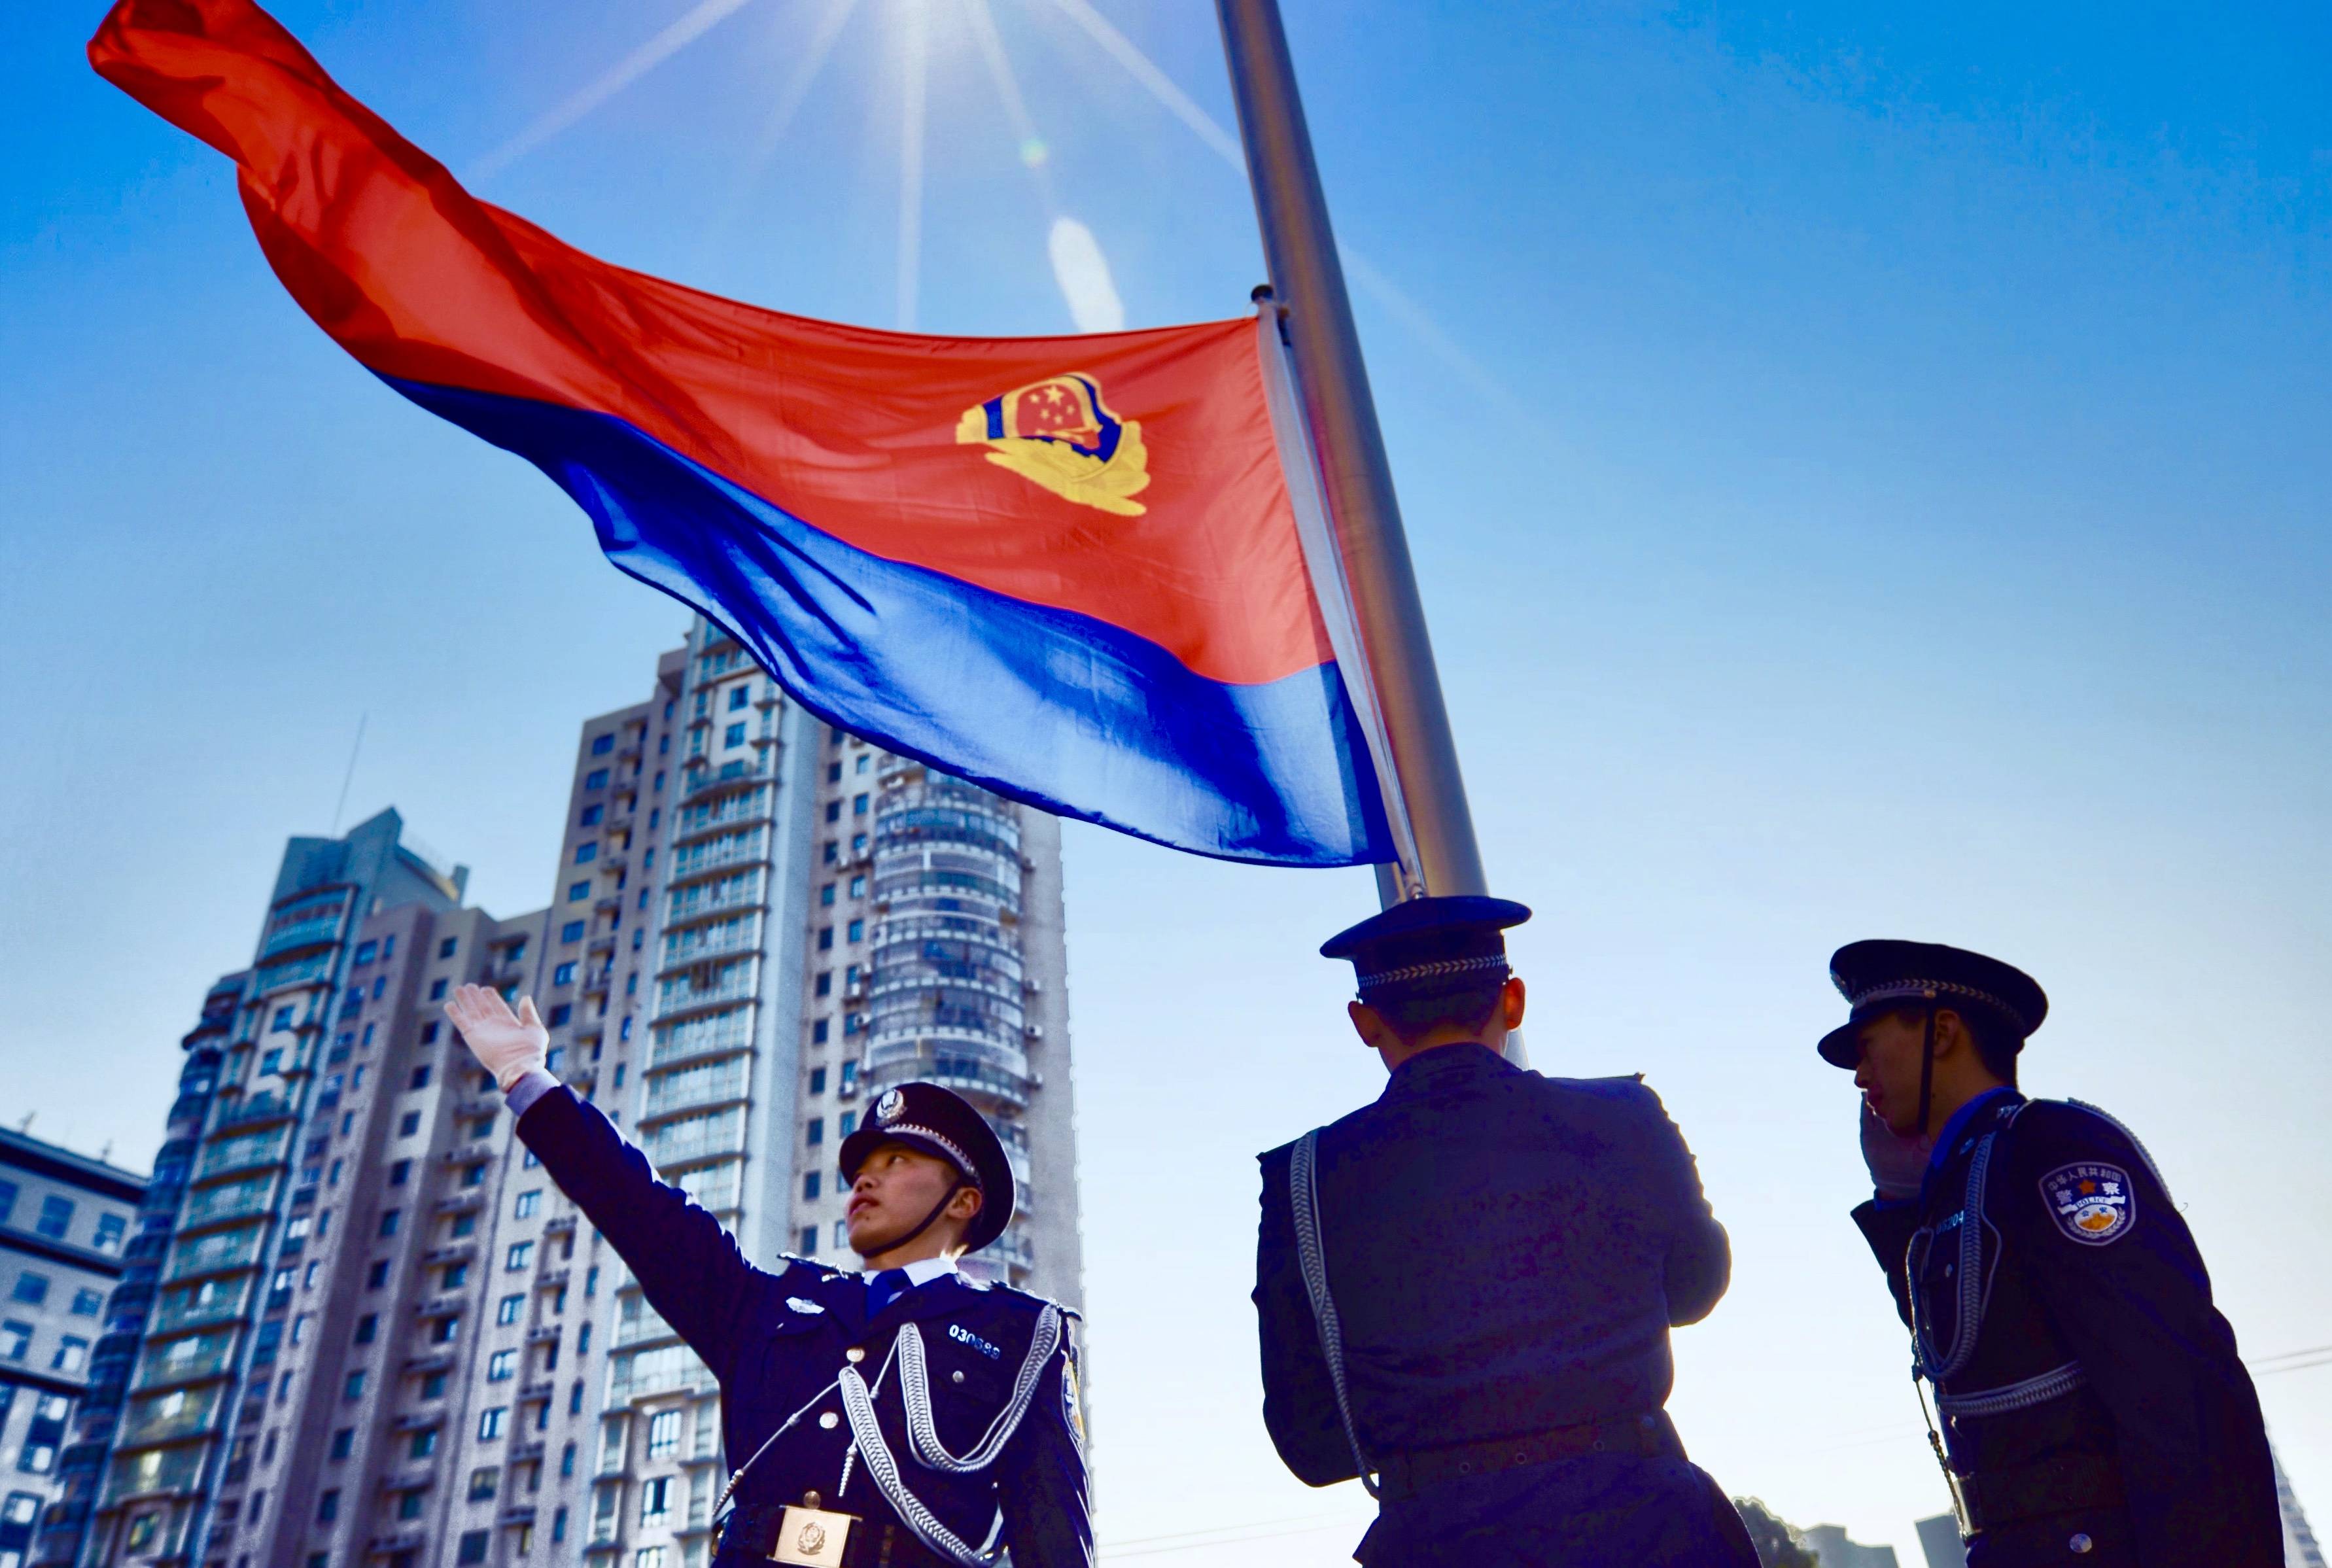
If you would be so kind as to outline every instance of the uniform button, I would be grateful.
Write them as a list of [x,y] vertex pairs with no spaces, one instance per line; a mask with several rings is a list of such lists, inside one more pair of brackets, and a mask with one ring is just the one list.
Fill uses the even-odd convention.
[[2075,1533],[2069,1539],[2068,1544],[2069,1551],[2076,1554],[2087,1554],[2092,1550],[2093,1544],[2091,1537],[2085,1533]]
[[828,1411],[822,1414],[819,1418],[819,1426],[825,1429],[832,1429],[838,1425],[839,1418],[834,1411]]
[[958,1370],[951,1372],[951,1382],[957,1384],[962,1383],[965,1380],[965,1375],[962,1371]]
[[861,1362],[865,1358],[866,1353],[864,1348],[854,1346],[846,1351],[846,1358],[848,1362],[855,1364]]

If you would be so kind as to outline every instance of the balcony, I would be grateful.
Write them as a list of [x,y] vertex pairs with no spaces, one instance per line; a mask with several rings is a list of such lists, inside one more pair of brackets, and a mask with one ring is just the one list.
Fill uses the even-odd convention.
[[870,1089],[915,1080],[937,1084],[970,1096],[982,1096],[1025,1109],[1034,1086],[1031,1082],[995,1069],[917,1057],[904,1057],[868,1070],[866,1076]]
[[211,1429],[216,1406],[210,1401],[189,1401],[183,1407],[166,1414],[157,1413],[127,1421],[119,1430],[116,1441],[117,1449],[160,1445],[206,1433]]
[[342,923],[341,913],[336,911],[330,914],[305,920],[281,929],[268,936],[260,954],[262,962],[305,949],[333,944],[338,941]]
[[151,1318],[148,1333],[157,1334],[234,1321],[245,1315],[244,1301],[244,1290],[239,1286],[205,1300],[192,1295],[177,1301],[166,1301]]
[[741,963],[722,980],[707,989],[686,983],[667,982],[658,987],[656,1018],[661,1021],[705,1009],[751,999],[759,994],[755,965],[749,961]]
[[751,1044],[750,1014],[741,1009],[724,1017],[699,1019],[693,1022],[655,1030],[647,1066],[651,1070],[749,1049]]
[[232,1129],[250,1128],[294,1121],[300,1113],[287,1097],[266,1092],[239,1100],[230,1097],[222,1097],[213,1125],[214,1133]]
[[[139,1366],[134,1388],[138,1393],[202,1382],[227,1376],[232,1370],[234,1346],[231,1339],[224,1339],[213,1348],[183,1357],[166,1353],[149,1354]],[[174,1344],[197,1344],[198,1341],[182,1339]]]
[[176,1226],[178,1235],[184,1237],[229,1222],[265,1215],[272,1210],[274,1185],[271,1181],[250,1185],[236,1185],[197,1190],[187,1200]]
[[435,1267],[447,1264],[464,1263],[473,1259],[477,1253],[477,1243],[473,1240],[463,1240],[430,1248],[425,1252],[421,1260],[424,1267]]
[[162,1279],[165,1284],[176,1284],[205,1276],[233,1273],[253,1268],[258,1261],[259,1236],[256,1231],[241,1233],[228,1232],[220,1234],[232,1239],[229,1246],[212,1247],[197,1242],[182,1249],[171,1262]]
[[273,992],[298,987],[329,982],[335,967],[338,950],[328,948],[311,955],[266,966],[257,971],[250,993],[250,1000],[254,1004]]
[[288,1139],[281,1134],[263,1133],[255,1137],[244,1136],[213,1143],[205,1150],[193,1173],[193,1181],[205,1182],[229,1174],[280,1165],[285,1162]]
[[1032,1246],[1026,1238],[1016,1233],[1008,1232],[974,1255],[982,1261],[1025,1271],[1035,1269],[1036,1261]]
[[688,1069],[652,1078],[638,1118],[640,1125],[691,1111],[712,1109],[747,1098],[749,1079],[746,1058],[736,1056],[724,1064]]

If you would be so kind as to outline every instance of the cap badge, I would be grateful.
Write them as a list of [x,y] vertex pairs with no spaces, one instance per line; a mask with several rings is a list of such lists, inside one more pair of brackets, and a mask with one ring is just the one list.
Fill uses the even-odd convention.
[[2136,1216],[2128,1174],[2117,1165],[2085,1161],[2058,1168],[2040,1179],[2040,1190],[2053,1222],[2069,1239],[2088,1246],[2104,1246],[2118,1239],[2134,1227]]
[[885,1092],[875,1106],[875,1120],[881,1123],[888,1123],[897,1119],[904,1112],[904,1096],[897,1087]]

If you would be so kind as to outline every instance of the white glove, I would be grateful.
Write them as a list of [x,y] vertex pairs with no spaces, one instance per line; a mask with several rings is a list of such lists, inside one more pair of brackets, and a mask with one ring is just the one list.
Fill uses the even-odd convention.
[[444,1007],[471,1053],[506,1093],[527,1071],[547,1067],[548,1035],[530,997],[522,999],[515,1014],[498,992],[483,986],[465,983]]
[[1878,1197],[1894,1202],[1918,1197],[1935,1143],[1931,1136],[1907,1138],[1897,1135],[1865,1100],[1861,1103],[1860,1140],[1863,1155]]

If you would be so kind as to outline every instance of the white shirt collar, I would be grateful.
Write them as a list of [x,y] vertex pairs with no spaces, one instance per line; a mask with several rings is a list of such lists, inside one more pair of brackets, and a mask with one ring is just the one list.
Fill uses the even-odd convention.
[[[919,1286],[944,1275],[952,1275],[959,1272],[956,1259],[945,1256],[915,1260],[902,1267],[911,1286]],[[878,1270],[869,1268],[861,1270],[863,1276],[870,1280]]]

